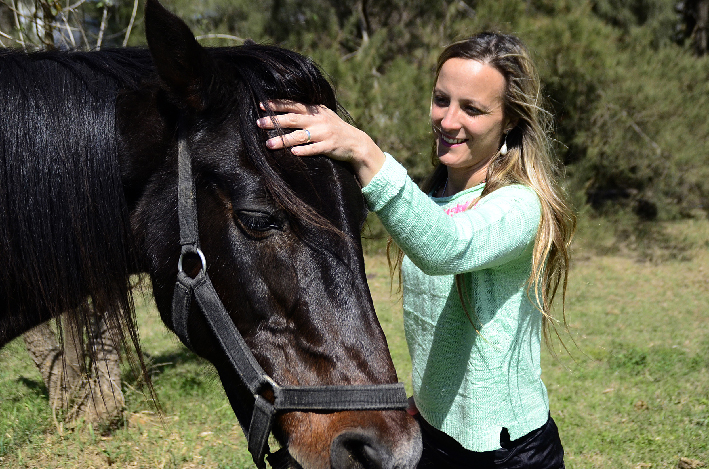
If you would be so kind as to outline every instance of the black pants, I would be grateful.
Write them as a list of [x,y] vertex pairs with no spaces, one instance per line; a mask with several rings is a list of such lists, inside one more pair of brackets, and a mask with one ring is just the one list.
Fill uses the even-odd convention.
[[432,426],[417,413],[416,418],[421,428],[423,443],[423,452],[418,469],[442,469],[446,468],[455,469],[459,468],[476,469],[565,469],[563,458],[564,453],[556,424],[550,416],[546,424],[515,441],[510,441],[508,432],[504,428],[501,434],[501,449],[485,452],[476,452],[470,451],[461,446],[456,440]]

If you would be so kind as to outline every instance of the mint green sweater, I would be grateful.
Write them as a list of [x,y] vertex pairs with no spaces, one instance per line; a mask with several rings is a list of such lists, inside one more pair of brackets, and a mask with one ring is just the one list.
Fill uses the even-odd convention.
[[[379,217],[390,234],[406,255],[402,265],[404,326],[413,368],[413,389],[417,407],[427,422],[453,437],[464,447],[473,451],[488,451],[500,448],[500,431],[507,427],[512,441],[544,425],[549,415],[547,391],[541,379],[540,357],[541,315],[528,298],[525,285],[531,270],[532,251],[541,215],[538,197],[531,189],[521,185],[503,187],[486,196],[470,209],[464,208],[483,191],[484,183],[448,198],[432,198],[423,193],[407,175],[406,170],[388,154],[384,167],[363,190],[370,207]],[[475,328],[463,309],[455,281],[455,274],[463,274],[463,291]]]

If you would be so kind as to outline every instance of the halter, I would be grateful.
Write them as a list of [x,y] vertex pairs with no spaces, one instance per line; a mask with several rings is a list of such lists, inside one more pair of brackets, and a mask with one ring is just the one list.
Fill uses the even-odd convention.
[[[230,365],[254,398],[251,420],[247,427],[237,413],[248,442],[248,449],[257,467],[262,469],[266,467],[264,459],[267,453],[272,466],[286,467],[292,460],[285,446],[275,453],[271,453],[267,441],[277,412],[300,411],[329,412],[351,410],[395,410],[407,408],[406,392],[402,383],[373,385],[319,386],[280,386],[265,373],[254,357],[229,315],[215,290],[207,273],[206,259],[199,247],[196,201],[191,158],[185,136],[178,130],[178,211],[181,251],[172,305],[172,318],[174,330],[183,343],[192,348],[187,325],[191,301],[195,300],[219,346],[226,356]],[[183,271],[183,258],[187,255],[198,256],[201,263],[200,272],[192,278]],[[264,394],[269,391],[274,398],[265,399]]]

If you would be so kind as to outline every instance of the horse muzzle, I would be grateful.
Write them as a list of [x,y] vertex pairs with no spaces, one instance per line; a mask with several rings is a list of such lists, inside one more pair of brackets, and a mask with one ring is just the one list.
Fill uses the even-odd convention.
[[388,445],[367,431],[344,431],[333,440],[330,450],[330,463],[332,469],[366,469],[372,468],[381,469],[404,469],[415,468],[419,460],[421,451],[420,436],[401,440],[392,445]]
[[330,414],[296,413],[285,418],[285,429],[288,434],[288,449],[292,457],[304,469],[412,469],[416,467],[420,458],[422,446],[419,426],[411,416],[401,411],[379,411],[353,412],[349,411]]

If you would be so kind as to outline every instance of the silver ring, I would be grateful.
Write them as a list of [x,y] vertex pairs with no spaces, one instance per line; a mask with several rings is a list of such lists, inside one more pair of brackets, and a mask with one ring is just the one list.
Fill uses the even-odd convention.
[[306,144],[310,143],[311,141],[311,134],[309,130],[305,129],[304,130],[307,135],[307,139]]
[[199,256],[201,263],[201,271],[206,272],[206,260],[205,256],[202,251],[198,248],[194,248],[190,246],[183,246],[183,249],[180,255],[178,262],[178,272],[184,273],[183,266],[183,258],[186,254],[191,253],[195,253]]

